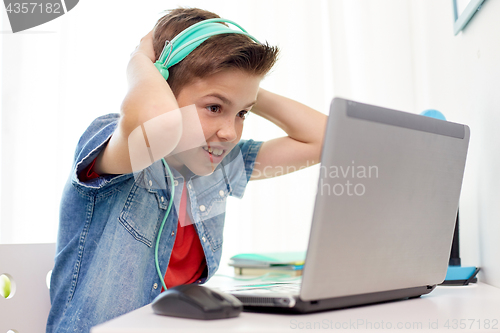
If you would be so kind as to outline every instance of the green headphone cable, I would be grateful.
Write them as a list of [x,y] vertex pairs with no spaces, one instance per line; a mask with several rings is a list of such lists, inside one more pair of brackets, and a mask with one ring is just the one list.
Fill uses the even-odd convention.
[[[168,217],[174,200],[175,191],[175,187],[174,185],[170,188],[172,188],[169,202],[167,210],[160,227],[157,238],[155,248],[155,259],[156,269],[158,274],[164,290],[168,290],[165,284],[164,278],[159,266],[158,255],[159,242],[160,240],[161,234],[167,218]],[[164,165],[168,172],[170,178],[173,183],[173,176],[171,171],[169,167],[164,158],[162,158],[162,161]]]

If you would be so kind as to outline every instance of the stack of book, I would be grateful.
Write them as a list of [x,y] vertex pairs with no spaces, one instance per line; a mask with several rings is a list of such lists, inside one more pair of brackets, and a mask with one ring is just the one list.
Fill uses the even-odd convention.
[[283,274],[290,276],[301,276],[305,259],[306,251],[300,252],[284,252],[262,253],[245,253],[236,255],[230,258],[229,265],[234,267],[235,271],[235,275],[245,275],[260,276],[268,274],[274,274],[278,275]]

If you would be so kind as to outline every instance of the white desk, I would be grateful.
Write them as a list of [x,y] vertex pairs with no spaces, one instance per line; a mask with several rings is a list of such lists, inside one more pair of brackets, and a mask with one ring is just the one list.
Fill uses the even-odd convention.
[[339,310],[299,315],[269,314],[243,312],[236,318],[207,321],[176,318],[155,315],[149,305],[95,327],[91,333],[142,333],[165,332],[247,332],[251,333],[264,332],[328,331],[377,332],[393,331],[444,332],[500,332],[500,289],[480,283],[467,286],[453,287],[438,286],[433,292],[418,299],[406,300]]

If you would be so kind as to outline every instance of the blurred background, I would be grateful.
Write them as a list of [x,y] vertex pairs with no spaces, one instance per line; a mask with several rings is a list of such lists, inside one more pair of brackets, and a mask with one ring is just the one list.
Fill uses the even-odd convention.
[[[168,0],[116,1],[81,0],[74,9],[58,19],[20,33],[12,34],[5,10],[1,9],[0,60],[0,243],[33,243],[56,242],[60,195],[70,171],[75,147],[80,136],[93,119],[104,114],[118,112],[127,88],[125,72],[130,54],[143,36],[149,32],[164,10],[182,6],[203,8],[235,21],[260,40],[281,47],[281,59],[262,84],[264,88],[297,100],[327,114],[332,97],[338,96],[413,113],[429,109],[439,109],[450,121],[468,124],[471,129],[471,139],[461,199],[461,246],[462,266],[482,266],[482,280],[500,288],[500,204],[500,157],[499,153],[500,133],[497,129],[500,116],[500,20],[500,1],[487,0],[466,28],[455,37],[453,30],[453,5],[451,0],[332,0],[172,1]],[[250,182],[243,200],[229,198],[227,211],[222,268],[230,256],[241,252],[306,250],[319,169],[316,165],[303,171],[269,180]],[[245,122],[243,139],[267,140],[285,134],[279,128],[255,115],[250,115]]]

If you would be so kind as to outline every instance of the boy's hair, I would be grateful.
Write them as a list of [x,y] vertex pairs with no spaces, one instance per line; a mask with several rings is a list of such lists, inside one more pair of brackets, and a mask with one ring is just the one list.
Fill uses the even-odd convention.
[[[248,37],[240,34],[223,34],[210,37],[196,48],[183,60],[169,69],[169,77],[167,81],[176,97],[182,88],[196,78],[203,78],[229,68],[239,69],[254,75],[265,75],[273,66],[277,59],[278,47],[272,47],[267,44],[258,44]],[[177,8],[170,11],[157,21],[153,34],[153,44],[156,60],[158,59],[163,49],[166,40],[172,40],[175,36],[188,27],[203,20],[221,17],[211,12],[196,8]]]

